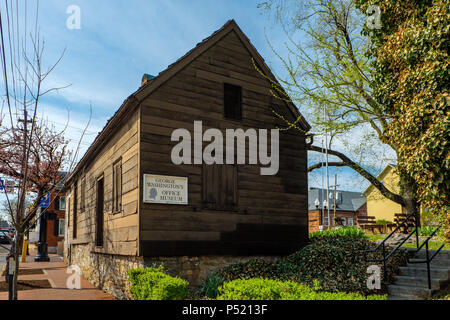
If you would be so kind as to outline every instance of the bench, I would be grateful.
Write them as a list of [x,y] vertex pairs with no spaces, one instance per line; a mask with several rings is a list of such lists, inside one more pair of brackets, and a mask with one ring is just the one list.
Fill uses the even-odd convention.
[[[405,224],[399,231],[405,234],[407,234],[411,232],[414,227],[415,229],[416,223],[415,219],[416,220],[414,216],[411,216]],[[396,212],[394,221],[396,226],[398,226],[404,222],[408,215],[403,213],[397,213]]]
[[357,223],[362,229],[367,230],[371,230],[373,234],[374,232],[375,234],[374,230],[378,229],[379,233],[383,233],[385,226],[386,225],[377,224],[376,221],[376,217],[372,216],[367,216],[363,215],[361,216],[357,216]]

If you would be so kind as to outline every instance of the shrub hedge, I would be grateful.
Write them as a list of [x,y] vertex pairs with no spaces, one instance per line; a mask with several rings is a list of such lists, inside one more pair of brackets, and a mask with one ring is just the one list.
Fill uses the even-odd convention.
[[141,268],[129,270],[128,274],[132,286],[131,291],[135,300],[182,300],[186,298],[188,294],[188,282],[177,277],[172,277],[166,274],[164,266],[159,267]]
[[[301,250],[274,263],[269,262],[263,259],[254,259],[247,262],[230,265],[208,276],[203,285],[203,289],[208,288],[208,298],[215,298],[219,287],[225,282],[241,279],[261,278],[285,281],[292,281],[313,286],[316,279],[325,292],[349,292],[359,293],[365,295],[386,293],[386,283],[391,283],[399,266],[405,263],[407,254],[399,250],[387,261],[387,279],[382,279],[383,289],[375,291],[367,288],[367,267],[376,263],[364,261],[364,251],[375,247],[374,243],[358,236],[326,236],[317,236],[312,238],[312,243]],[[368,258],[382,258],[379,250],[376,254],[368,254]],[[210,278],[214,276],[214,281]]]
[[355,226],[347,226],[345,227],[340,227],[342,228],[328,230],[312,233],[308,236],[312,239],[312,238],[329,237],[354,237],[364,239],[368,239],[368,237],[363,230]]
[[236,280],[229,282],[225,282],[219,289],[220,295],[216,298],[219,300],[386,300],[387,296],[366,296],[356,293],[346,293],[340,292],[332,293],[319,291],[320,287],[317,286],[313,289],[308,286],[292,281],[285,281],[257,278],[246,280]]
[[378,219],[380,220],[376,220],[376,224],[383,225],[394,224],[393,222],[385,219]]

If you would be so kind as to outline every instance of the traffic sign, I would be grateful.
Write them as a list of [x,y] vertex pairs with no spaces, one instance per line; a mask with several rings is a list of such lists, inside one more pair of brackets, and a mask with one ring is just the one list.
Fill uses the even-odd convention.
[[50,204],[50,193],[46,193],[48,194],[44,196],[43,197],[40,202],[40,207],[43,208],[48,208]]

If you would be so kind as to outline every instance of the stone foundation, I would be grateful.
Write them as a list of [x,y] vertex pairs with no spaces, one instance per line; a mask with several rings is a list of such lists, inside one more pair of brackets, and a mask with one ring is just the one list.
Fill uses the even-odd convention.
[[255,256],[240,257],[236,256],[184,256],[180,257],[166,257],[144,258],[144,263],[146,267],[150,267],[155,264],[158,265],[164,264],[166,266],[168,273],[172,276],[177,276],[188,281],[191,287],[199,286],[208,274],[228,265],[245,262],[255,258],[263,258],[269,261],[275,261],[279,260],[279,257]]
[[130,290],[130,284],[128,280],[128,270],[143,267],[150,267],[154,265],[165,265],[169,274],[173,276],[177,276],[188,281],[191,286],[198,286],[209,273],[228,265],[247,261],[254,258],[264,258],[270,261],[276,261],[280,257],[272,257],[252,256],[248,257],[226,256],[194,256],[172,257],[159,257],[145,258],[141,257],[100,254],[91,252],[90,245],[72,245],[71,254],[71,265],[76,265],[80,267],[83,276],[93,284],[108,293],[119,299],[133,299]]
[[71,265],[76,265],[80,267],[82,275],[94,285],[115,297],[122,300],[132,298],[130,291],[130,285],[128,279],[128,270],[138,268],[144,266],[142,257],[129,256],[113,255],[95,253],[91,252],[91,248],[90,245],[72,245],[71,250]]

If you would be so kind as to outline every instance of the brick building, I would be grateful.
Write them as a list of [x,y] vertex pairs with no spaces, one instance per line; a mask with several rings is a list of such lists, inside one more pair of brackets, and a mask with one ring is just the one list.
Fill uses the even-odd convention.
[[[367,215],[367,203],[366,198],[361,193],[337,190],[336,195],[336,218],[341,218],[342,224],[346,226],[350,226],[357,225],[357,216]],[[334,190],[329,190],[329,195],[328,200],[326,197],[327,189],[310,188],[308,192],[308,224],[310,233],[320,231],[319,226],[328,226],[328,216],[326,208],[324,211],[324,215],[322,217],[322,209],[324,200],[327,200],[330,207],[330,220],[333,220],[334,210]]]
[[[46,211],[47,223],[47,234],[46,238],[48,247],[48,253],[57,253],[62,254],[62,250],[63,248],[62,243],[64,239],[65,227],[65,218],[66,202],[66,198],[64,194],[56,192],[52,194],[51,193],[50,204]],[[38,219],[36,223],[36,227],[31,231],[29,236],[30,242],[38,242],[39,240],[40,220]],[[58,251],[58,245],[59,244],[60,248]]]

